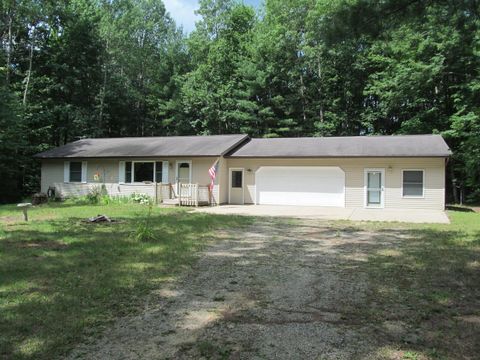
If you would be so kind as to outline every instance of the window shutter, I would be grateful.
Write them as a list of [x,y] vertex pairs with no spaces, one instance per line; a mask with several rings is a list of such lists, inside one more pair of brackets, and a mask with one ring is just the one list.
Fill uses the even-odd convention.
[[167,161],[163,161],[162,164],[162,183],[169,183],[169,173],[168,175],[169,167],[169,162]]
[[125,184],[125,161],[119,161],[119,183],[123,184],[124,182]]
[[81,182],[83,183],[87,183],[87,161],[83,161],[82,163],[82,167]]
[[64,164],[64,182],[67,183],[68,183],[70,179],[69,178],[69,169],[70,171],[69,161],[65,161]]

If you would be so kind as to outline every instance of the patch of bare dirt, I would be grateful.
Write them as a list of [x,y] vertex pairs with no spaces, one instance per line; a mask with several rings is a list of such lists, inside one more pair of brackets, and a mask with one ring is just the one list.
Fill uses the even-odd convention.
[[200,358],[265,359],[333,359],[378,358],[379,349],[384,345],[379,334],[385,332],[394,338],[408,335],[408,330],[401,321],[389,321],[379,329],[367,322],[356,309],[360,307],[368,308],[368,276],[361,267],[370,253],[390,247],[404,240],[404,235],[396,235],[395,231],[378,234],[351,228],[343,230],[331,228],[322,222],[310,220],[297,225],[283,225],[273,220],[260,220],[246,231],[231,230],[226,238],[203,252],[192,269],[179,280],[171,282],[151,297],[140,315],[121,319],[100,337],[78,347],[70,354],[70,358],[107,359],[196,359]]

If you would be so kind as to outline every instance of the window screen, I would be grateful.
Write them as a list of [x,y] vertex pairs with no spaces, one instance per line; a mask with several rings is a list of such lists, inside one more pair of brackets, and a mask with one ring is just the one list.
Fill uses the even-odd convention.
[[423,196],[423,171],[417,170],[407,170],[403,172],[403,196]]
[[126,162],[125,165],[125,183],[131,183],[132,181],[132,162]]
[[81,182],[82,180],[82,162],[70,162],[69,171],[69,181],[72,182]]
[[135,162],[134,165],[134,182],[141,182],[148,181],[153,182],[154,180],[154,163],[152,162]]
[[242,188],[242,178],[243,172],[241,171],[232,171],[232,188]]

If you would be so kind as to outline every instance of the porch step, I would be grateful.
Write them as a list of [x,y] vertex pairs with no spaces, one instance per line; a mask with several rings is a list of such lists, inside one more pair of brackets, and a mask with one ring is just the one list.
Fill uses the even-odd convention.
[[174,198],[172,199],[164,199],[162,202],[163,205],[179,205],[179,200],[178,198]]

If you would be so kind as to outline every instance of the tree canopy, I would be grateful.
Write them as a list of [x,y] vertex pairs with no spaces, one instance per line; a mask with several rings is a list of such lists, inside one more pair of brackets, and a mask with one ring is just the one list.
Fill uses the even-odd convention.
[[34,153],[81,138],[95,137],[246,133],[256,137],[321,136],[441,133],[455,152],[448,164],[448,193],[451,201],[458,201],[458,189],[463,189],[471,201],[480,201],[480,2],[476,0],[443,0],[433,1],[399,0],[267,0],[258,10],[235,0],[200,0],[199,20],[194,31],[187,35],[175,23],[160,0],[0,0],[1,63],[0,68],[0,169],[3,182],[0,192],[0,201],[12,201],[36,191],[39,183],[39,164],[31,157]]

